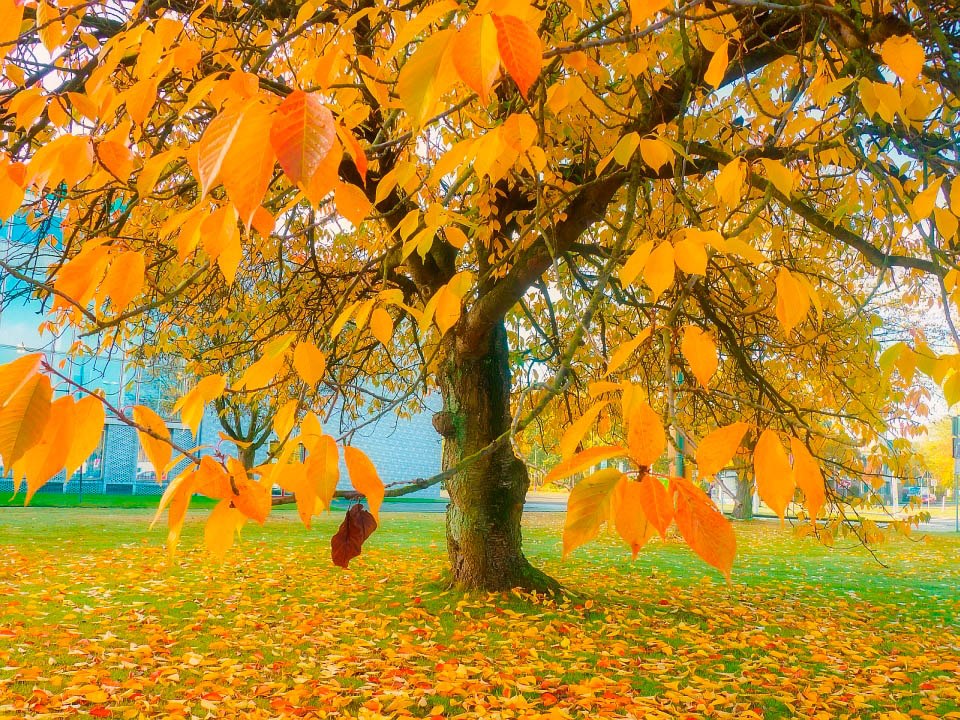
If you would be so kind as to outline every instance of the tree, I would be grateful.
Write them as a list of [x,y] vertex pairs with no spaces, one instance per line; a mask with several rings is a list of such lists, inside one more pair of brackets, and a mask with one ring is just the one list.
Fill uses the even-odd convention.
[[[877,309],[882,303],[939,303],[952,329],[960,184],[954,182],[960,16],[951,3],[862,3],[664,2],[530,4],[496,0],[462,8],[446,1],[383,6],[370,2],[194,5],[176,0],[53,8],[5,2],[4,170],[8,216],[32,187],[31,216],[64,215],[64,242],[41,247],[56,257],[48,272],[32,258],[1,266],[52,300],[51,328],[73,323],[110,343],[126,342],[149,326],[154,338],[183,333],[188,345],[212,328],[261,357],[229,382],[230,392],[252,395],[313,349],[344,358],[325,383],[342,402],[370,402],[387,411],[438,389],[444,402],[434,424],[444,437],[443,466],[451,497],[446,535],[454,582],[464,588],[553,587],[522,555],[520,521],[529,476],[514,447],[534,417],[581,405],[586,415],[564,434],[565,464],[596,459],[603,453],[572,455],[592,420],[604,421],[620,456],[630,456],[630,478],[610,472],[579,484],[583,540],[618,508],[634,549],[649,520],[665,531],[667,518],[649,504],[666,498],[685,538],[703,554],[696,527],[725,531],[694,484],[677,477],[657,489],[651,469],[685,437],[704,477],[722,469],[749,430],[760,495],[783,511],[799,485],[815,517],[827,476],[868,473],[860,458],[890,454],[882,439],[921,400],[912,386],[914,368],[930,375],[951,395],[960,389],[960,354],[934,355],[920,344],[892,346],[875,364]],[[262,520],[261,493],[240,474],[193,458],[202,487],[222,494],[226,529],[237,513]],[[29,423],[16,393],[8,402],[4,459],[11,465],[44,434],[40,409]],[[365,464],[355,462],[357,490],[369,492],[374,516],[383,489]],[[329,435],[300,430],[310,456],[326,463]],[[127,419],[159,443],[163,433],[135,415]],[[15,384],[43,385],[35,374],[7,371]],[[820,529],[833,534],[843,525],[843,509]],[[283,458],[264,471],[264,484],[285,467]],[[202,301],[226,293],[232,298],[218,307]],[[708,560],[729,571],[728,556]]]

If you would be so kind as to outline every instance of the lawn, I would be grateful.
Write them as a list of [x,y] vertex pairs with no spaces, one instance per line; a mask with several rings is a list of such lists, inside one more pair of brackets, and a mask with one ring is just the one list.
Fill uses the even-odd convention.
[[333,717],[644,718],[681,717],[960,718],[960,536],[936,535],[925,541],[891,540],[877,551],[885,567],[857,547],[824,548],[765,521],[736,525],[740,550],[731,587],[675,539],[651,542],[635,560],[606,535],[560,561],[561,514],[528,515],[524,539],[531,559],[576,592],[561,601],[512,594],[462,596],[444,589],[443,516],[390,513],[347,572],[330,565],[328,541],[343,513],[320,518],[311,531],[298,526],[291,508],[278,509],[263,528],[248,525],[225,565],[212,564],[198,548],[205,511],[191,512],[184,533],[179,567],[167,567],[163,530],[147,531],[149,511],[137,509],[0,509],[0,718],[63,717]]

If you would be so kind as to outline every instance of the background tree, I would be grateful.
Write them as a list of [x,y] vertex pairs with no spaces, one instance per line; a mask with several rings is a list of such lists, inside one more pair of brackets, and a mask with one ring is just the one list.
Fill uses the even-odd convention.
[[[446,538],[454,581],[466,588],[552,587],[522,556],[520,518],[529,478],[513,447],[518,431],[577,386],[612,409],[634,480],[612,471],[583,484],[572,509],[570,546],[594,533],[612,502],[641,540],[656,497],[670,497],[681,532],[702,555],[707,544],[690,534],[705,527],[724,535],[724,556],[706,558],[728,572],[733,546],[693,485],[653,477],[666,426],[674,454],[681,434],[693,439],[715,418],[744,417],[710,462],[699,449],[695,456],[703,476],[720,470],[750,429],[760,494],[782,514],[798,483],[815,516],[827,474],[869,474],[862,461],[888,459],[891,419],[922,400],[913,384],[915,368],[944,384],[948,399],[960,391],[960,357],[902,344],[887,349],[875,371],[877,303],[939,304],[951,329],[960,192],[955,176],[960,17],[950,4],[738,2],[527,3],[493,0],[462,8],[450,3],[270,3],[218,6],[173,2],[25,7],[4,2],[7,89],[2,96],[7,216],[31,187],[33,216],[63,213],[64,242],[43,244],[32,260],[2,266],[52,298],[51,329],[73,322],[113,343],[126,342],[149,322],[157,334],[204,335],[215,322],[262,356],[225,387],[250,394],[273,380],[310,347],[344,358],[328,382],[341,403],[382,384],[398,406],[439,390],[444,405],[434,424],[444,437],[443,465],[450,496]],[[262,487],[289,470],[281,460],[257,483],[193,458],[198,469],[182,479],[180,492],[200,486],[224,496],[222,516],[263,518]],[[376,511],[383,489],[370,467],[347,448],[353,481]],[[272,295],[240,292],[215,309],[203,297],[223,297],[224,287],[252,288],[274,269],[284,281]],[[5,409],[18,434],[0,448],[8,465],[19,461],[24,412]],[[536,333],[548,350],[529,373],[523,351]],[[327,459],[329,444],[315,428],[307,439],[309,457]],[[593,406],[564,444],[567,457],[595,412]],[[163,433],[135,413],[129,420],[159,443]],[[819,528],[832,536],[842,525],[842,511]],[[56,257],[49,271],[35,260],[41,251]]]

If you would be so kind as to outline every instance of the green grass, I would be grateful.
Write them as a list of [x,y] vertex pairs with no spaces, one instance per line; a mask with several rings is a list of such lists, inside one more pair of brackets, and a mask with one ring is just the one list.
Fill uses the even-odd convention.
[[[116,508],[127,509],[140,508],[145,509],[156,508],[161,494],[155,495],[129,495],[95,494],[88,493],[81,496],[74,493],[47,493],[39,492],[31,499],[30,506],[42,508]],[[384,499],[386,504],[400,507],[413,503],[443,503],[442,499],[400,497]],[[22,490],[17,496],[0,495],[0,507],[24,507],[24,494]],[[190,507],[201,508],[212,508],[218,501],[198,495],[193,497]],[[345,510],[349,503],[345,500],[335,499],[333,507]]]
[[214,563],[199,549],[206,510],[191,511],[183,534],[179,566],[167,566],[163,527],[148,532],[149,510],[29,508],[0,510],[0,719],[107,712],[112,717],[280,717],[424,717],[436,709],[451,717],[813,717],[896,718],[891,712],[942,718],[960,707],[960,591],[960,536],[939,534],[927,540],[893,539],[876,550],[882,565],[856,545],[827,549],[768,523],[736,524],[740,551],[730,587],[675,538],[652,541],[634,561],[614,538],[605,535],[560,560],[561,514],[528,515],[523,536],[528,556],[570,589],[565,599],[536,598],[519,593],[461,595],[446,589],[443,514],[389,513],[348,571],[329,562],[329,541],[343,513],[317,518],[311,531],[299,525],[293,507],[277,508],[263,528],[248,524],[223,565]]

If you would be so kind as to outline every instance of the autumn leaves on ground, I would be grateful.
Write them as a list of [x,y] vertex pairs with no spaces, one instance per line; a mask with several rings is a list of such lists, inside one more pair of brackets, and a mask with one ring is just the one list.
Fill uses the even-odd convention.
[[560,513],[525,517],[525,538],[530,557],[576,593],[556,602],[517,594],[461,595],[444,590],[443,515],[389,514],[347,571],[331,566],[329,540],[342,514],[319,517],[312,532],[297,526],[296,512],[280,511],[262,528],[249,525],[229,561],[215,566],[200,549],[204,513],[189,513],[179,568],[168,569],[162,531],[147,532],[150,510],[69,510],[30,508],[2,510],[0,525],[0,718],[69,717],[445,717],[541,718],[778,717],[925,718],[960,717],[959,537],[945,534],[927,542],[893,538],[878,550],[879,565],[860,546],[830,550],[762,521],[736,524],[740,552],[730,587],[674,536],[651,540],[634,562],[615,538],[605,535],[560,561]]

